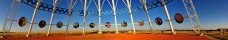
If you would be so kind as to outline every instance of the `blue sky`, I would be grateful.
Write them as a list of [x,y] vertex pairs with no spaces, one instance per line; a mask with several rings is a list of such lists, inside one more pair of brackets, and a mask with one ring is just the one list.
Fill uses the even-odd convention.
[[[193,0],[195,7],[198,13],[199,19],[202,25],[202,29],[216,29],[220,27],[227,28],[228,24],[228,17],[227,19],[228,13],[228,6],[227,4],[228,0],[218,0],[220,1],[214,0]],[[174,0],[174,1],[167,5],[167,7],[169,11],[171,19],[173,19],[174,15],[176,12],[180,12],[183,13],[184,16],[187,16],[187,14],[183,4],[181,0]],[[25,4],[21,4],[18,8],[18,11],[15,18],[17,20],[22,16],[24,16],[28,18],[28,22],[30,22],[33,14],[34,8],[31,7]],[[4,24],[5,19],[11,3],[11,0],[1,0],[0,3],[0,26],[3,26]],[[163,7],[159,7],[157,8],[156,8],[149,10],[150,18],[151,16],[151,21],[154,22],[156,17],[160,17],[164,20],[168,19],[167,18]],[[129,25],[129,26],[125,28],[120,26],[117,27],[121,30],[131,30],[131,28],[132,28],[130,24],[131,24],[130,17],[128,12],[121,13],[117,11],[117,20],[119,25],[122,21],[127,21]],[[109,14],[105,15],[102,15],[102,24],[105,24],[105,22],[112,22],[110,23],[114,24],[114,19],[113,15],[112,10],[107,1],[106,0],[103,8],[102,11],[110,11]],[[41,20],[46,20],[47,24],[49,24],[51,13],[46,11],[38,10],[37,13],[36,17],[34,22],[37,23]],[[185,21],[181,24],[176,23],[174,20],[172,22],[175,30],[176,29],[192,29],[193,27],[191,26],[188,18],[185,18]],[[144,11],[136,11],[138,12],[133,12],[134,22],[136,23],[141,19],[145,21],[146,22],[148,21],[146,15]],[[54,17],[53,24],[58,24],[57,23],[58,21],[62,21],[64,25],[68,24],[67,23],[67,15],[57,14],[56,13]],[[14,23],[13,21],[12,31],[22,31],[27,32],[30,24],[27,24],[27,25],[23,27],[19,27],[16,21]],[[78,16],[75,15],[71,16],[70,24],[72,25],[75,22],[79,22],[80,25],[84,24],[83,23],[83,18],[82,16]],[[169,22],[165,22],[160,26],[159,26],[154,23],[152,24],[154,30],[159,30],[170,29],[168,23]],[[86,24],[88,24],[92,22],[96,23],[98,25],[98,16],[87,16]],[[33,29],[33,31],[47,31],[49,25],[46,25],[44,29],[39,28],[37,24],[34,24]],[[66,8],[68,7],[67,4],[68,3],[66,0],[62,0],[62,1],[58,3],[58,7]],[[141,27],[136,24],[135,26],[137,30],[147,30],[149,29],[149,25],[147,24]],[[83,9],[83,5],[81,5],[79,0],[78,1],[78,2],[74,8],[73,10],[82,10]],[[119,0],[118,3],[117,9],[128,8],[123,4],[122,0]],[[143,5],[137,0],[133,0],[132,7],[141,6]],[[97,9],[93,3],[93,1],[87,10],[92,10],[97,11]],[[63,27],[59,29],[54,25],[53,25],[52,29],[55,30],[65,30],[66,28],[66,26],[64,26]],[[52,0],[43,0],[42,2],[52,5]],[[75,29],[71,26],[68,28],[71,30],[81,30],[83,26],[81,26],[77,29]],[[89,28],[87,25],[86,29],[89,30],[97,30],[98,28],[98,26],[94,28]],[[13,15],[15,10],[12,10],[11,13],[10,17],[11,19]],[[107,30],[109,29],[103,26],[102,25],[102,30]],[[110,29],[115,30],[115,26],[113,24]],[[9,28],[10,21],[7,21],[7,28]],[[15,9],[16,8],[14,4],[14,8],[12,9]],[[148,2],[152,1],[150,0],[146,1]],[[74,14],[75,11],[72,13]],[[2,30],[2,27],[1,28]]]

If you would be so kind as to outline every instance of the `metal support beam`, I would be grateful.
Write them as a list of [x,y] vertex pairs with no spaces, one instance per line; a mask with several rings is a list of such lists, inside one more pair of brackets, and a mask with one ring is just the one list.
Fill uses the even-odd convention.
[[173,27],[170,16],[169,17],[169,13],[164,1],[164,0],[162,2],[162,4],[163,6],[168,20],[170,28],[172,32],[172,34],[174,34],[175,36],[176,33],[173,28]]
[[69,22],[70,20],[70,15],[72,11],[72,6],[73,0],[70,0],[70,4],[68,12],[68,20],[66,30],[66,34],[64,35],[68,35],[68,28],[70,24]]
[[199,27],[198,32],[201,33],[200,36],[204,35],[202,34],[204,33],[200,32],[201,30],[201,24],[199,20],[198,15],[195,9],[195,7],[192,1],[193,0],[190,0],[191,5],[194,12],[193,11],[194,15],[195,16],[196,16],[197,23],[198,27],[197,25],[198,29]]
[[54,5],[52,13],[50,20],[50,26],[49,24],[48,34],[47,32],[46,36],[50,36],[52,25],[53,18],[55,13],[58,0],[55,0],[54,4],[52,5]]
[[148,10],[146,9],[148,9],[146,4],[146,0],[142,0],[144,7],[144,9],[146,12],[147,17],[149,22],[148,21],[150,28],[150,30],[151,34],[155,32],[152,30],[152,25],[151,21],[150,16],[148,13]]
[[112,7],[114,14],[114,18],[116,30],[116,34],[118,34],[118,28],[116,15],[116,9],[115,2],[116,1],[112,0]]
[[189,12],[189,11],[184,1],[185,0],[182,0],[182,1],[185,6],[186,11],[188,14],[188,18],[189,16],[190,23],[192,26],[194,31],[198,34],[200,34],[196,29],[194,26],[191,15]]
[[86,16],[87,4],[86,5],[87,0],[85,0],[84,3],[84,22],[83,20],[84,24],[83,31],[83,35],[85,35],[85,31],[86,23]]
[[204,34],[201,32],[200,33],[201,29],[201,24],[199,20],[198,15],[196,11],[193,3],[192,0],[182,0],[183,3],[188,14],[189,15],[193,14],[195,17],[196,24],[193,24],[194,20],[193,22],[192,18],[190,18],[191,20],[189,21],[191,21],[194,28],[192,29],[196,32],[197,32],[198,35],[201,36]]
[[127,4],[128,10],[129,11],[132,24],[133,34],[135,34],[136,33],[134,23],[132,13],[131,6],[131,2],[128,1],[130,0],[126,0]]
[[100,0],[98,0],[98,8],[99,20],[99,30],[98,34],[102,34],[101,25],[101,9],[100,4]]
[[220,30],[220,35],[221,35],[225,34],[223,28],[219,28]]
[[36,6],[34,10],[34,11],[31,22],[29,30],[26,36],[26,37],[30,37],[31,35],[30,34],[32,31],[33,24],[36,16],[37,10],[38,12],[39,5],[41,1],[42,0],[38,0],[37,4],[36,2]]
[[13,15],[13,17],[10,23],[10,26],[8,31],[10,32],[11,30],[12,25],[14,21],[14,19],[17,13],[16,13],[18,10],[18,6],[19,8],[20,4],[19,2],[16,6],[16,9],[14,10],[16,10]]
[[4,24],[2,28],[3,33],[4,34],[0,36],[3,38],[6,37],[6,29],[5,29],[8,17],[9,17],[10,13],[15,2],[16,1],[12,0],[10,7],[7,13],[7,16],[6,16]]

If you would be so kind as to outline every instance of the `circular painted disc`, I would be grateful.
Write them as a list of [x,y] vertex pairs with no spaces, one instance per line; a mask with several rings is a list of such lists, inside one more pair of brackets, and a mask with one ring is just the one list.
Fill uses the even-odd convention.
[[163,22],[161,18],[159,17],[158,16],[155,20],[156,24],[158,25],[162,25]]
[[18,24],[21,28],[22,27],[26,25],[28,20],[27,19],[26,17],[21,17],[18,22]]
[[58,27],[56,28],[60,28],[64,25],[63,24],[62,22],[58,22],[56,26]]
[[44,28],[46,24],[46,21],[45,20],[41,20],[39,23],[39,27],[42,28]]
[[78,24],[77,22],[73,24],[74,29],[75,28],[78,28],[79,26],[79,22]]
[[111,23],[110,22],[106,22],[105,25],[108,29],[109,28],[111,27]]
[[175,21],[180,24],[181,23],[183,23],[184,19],[183,15],[180,13],[176,13],[174,17]]
[[95,27],[95,23],[90,23],[89,27],[90,25],[90,28],[94,28]]
[[122,27],[127,27],[127,25],[128,25],[126,21],[123,21],[121,24]]
[[143,26],[144,25],[144,21],[143,20],[139,20],[138,22],[138,26]]

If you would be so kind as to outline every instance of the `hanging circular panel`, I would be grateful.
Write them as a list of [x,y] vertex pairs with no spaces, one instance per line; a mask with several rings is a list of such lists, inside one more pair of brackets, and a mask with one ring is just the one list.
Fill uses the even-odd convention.
[[156,17],[158,18],[155,18],[155,23],[158,25],[162,25],[163,22],[161,18],[160,17]]
[[180,24],[181,23],[183,23],[184,19],[183,15],[180,13],[176,13],[174,17],[175,21]]
[[79,27],[79,23],[77,22],[73,24],[74,29],[75,28],[78,28]]
[[24,27],[27,23],[27,21],[28,21],[26,17],[21,17],[18,22],[18,24],[20,27]]
[[90,23],[89,27],[92,28],[94,28],[96,26],[95,23]]
[[62,22],[58,22],[56,26],[58,27],[56,28],[60,28],[64,25],[63,24]]
[[44,28],[46,25],[46,21],[45,20],[41,20],[39,23],[39,27],[42,28]]
[[122,27],[127,27],[127,25],[128,25],[126,21],[123,21],[121,24]]
[[105,27],[110,28],[111,27],[111,23],[110,22],[106,22],[105,25]]
[[138,23],[139,26],[143,26],[144,25],[144,21],[143,20],[139,20]]

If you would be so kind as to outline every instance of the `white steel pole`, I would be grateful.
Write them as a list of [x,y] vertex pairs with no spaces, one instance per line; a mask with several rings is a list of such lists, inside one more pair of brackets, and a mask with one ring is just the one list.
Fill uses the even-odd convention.
[[5,28],[7,20],[10,14],[10,10],[11,11],[14,4],[14,0],[12,0],[10,7],[7,13],[7,15],[5,19],[4,26],[3,24],[2,30],[4,34],[1,36],[2,38],[6,36],[5,32]]
[[114,14],[114,18],[116,30],[116,34],[118,34],[118,28],[116,15],[116,9],[115,2],[116,1],[112,0],[112,6]]
[[101,9],[100,4],[100,0],[98,0],[98,8],[99,20],[99,30],[98,34],[102,34],[101,25]]
[[196,16],[196,18],[198,25],[197,25],[199,29],[198,32],[202,34],[199,35],[201,36],[203,35],[203,33],[199,31],[201,31],[201,24],[199,20],[198,15],[195,9],[195,7],[192,1],[193,0],[190,0],[191,5],[194,12],[194,16]]
[[68,12],[68,20],[66,30],[66,35],[68,35],[68,28],[70,24],[69,22],[70,20],[70,15],[72,11],[72,6],[73,0],[70,0],[70,4]]
[[151,34],[155,32],[152,30],[152,24],[150,19],[150,15],[148,13],[146,2],[146,0],[142,0],[144,7],[144,9],[146,12],[147,17],[149,22],[148,22],[150,26],[150,30]]
[[86,7],[87,3],[86,5],[87,0],[85,0],[84,3],[84,22],[83,20],[84,24],[83,31],[83,35],[85,35],[85,31],[86,23],[86,15],[87,5]]
[[131,20],[132,24],[133,34],[135,34],[136,33],[134,23],[132,13],[131,9],[131,5],[129,1],[130,0],[127,0],[127,4],[130,15]]
[[50,36],[52,25],[53,18],[56,10],[57,2],[59,0],[55,0],[53,9],[52,14],[50,19],[50,23],[49,27],[48,32],[46,35],[46,36]]
[[222,27],[221,29],[220,27],[220,35],[221,35],[225,34],[222,32],[224,32]]
[[188,13],[188,16],[190,20],[191,25],[193,26],[193,30],[198,34],[200,34],[195,28],[193,23],[192,18],[186,5],[184,1],[185,0],[182,0],[183,3],[187,13]]
[[163,0],[162,4],[164,8],[166,15],[169,23],[170,29],[171,27],[172,34],[174,34],[175,36],[176,33],[173,28],[173,27],[169,14],[168,10],[164,2],[164,0]]
[[14,10],[16,10],[13,15],[13,17],[11,21],[10,26],[8,31],[10,32],[11,30],[12,25],[14,21],[15,15],[16,17],[16,13],[18,10],[18,8],[20,5],[19,3],[17,6],[16,4],[17,8]]
[[40,4],[41,0],[37,0],[39,1],[36,3],[36,5],[32,18],[29,30],[26,36],[26,37],[30,37],[32,35],[30,35],[33,25],[36,15],[38,9]]

